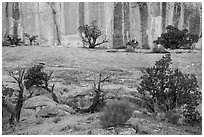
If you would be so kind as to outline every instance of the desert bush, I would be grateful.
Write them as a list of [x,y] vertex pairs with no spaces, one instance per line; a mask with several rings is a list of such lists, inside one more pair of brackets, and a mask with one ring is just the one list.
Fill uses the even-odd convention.
[[181,48],[186,49],[192,49],[193,47],[193,43],[194,43],[198,42],[199,36],[197,35],[190,34],[187,29],[180,30],[170,25],[166,27],[167,32],[166,33],[162,33],[160,38],[159,36],[158,39],[156,41],[167,49],[169,48],[170,49],[177,49]]
[[100,122],[103,128],[105,128],[113,126],[117,126],[125,124],[126,121],[132,116],[133,110],[130,103],[126,101],[118,100],[116,100],[112,102],[106,106],[103,112],[103,114],[100,118]]
[[51,93],[53,100],[58,103],[58,99],[54,92],[53,92],[55,84],[54,86],[54,83],[50,89],[48,83],[50,79],[50,78],[53,73],[52,71],[49,75],[48,73],[44,71],[44,65],[40,64],[36,64],[38,65],[34,65],[33,67],[29,68],[24,77],[24,82],[26,89],[29,89],[34,86],[43,88],[49,92],[50,93]]
[[126,46],[129,46],[133,48],[134,49],[138,47],[139,43],[139,42],[134,39],[130,40],[126,43]]
[[32,45],[38,45],[39,43],[38,44],[37,39],[38,35],[31,35],[27,33],[24,33],[24,36],[29,39],[29,44]]
[[106,38],[106,37],[101,40],[103,41],[99,42],[98,43],[99,37],[100,39],[103,35],[103,33],[100,28],[98,28],[97,24],[96,26],[96,21],[94,21],[96,20],[92,21],[91,25],[82,25],[78,27],[78,30],[82,39],[82,41],[84,44],[88,44],[89,48],[95,48],[95,47],[100,45],[104,43],[106,43],[109,41]]
[[176,108],[180,107],[184,105],[185,107],[184,116],[187,121],[190,121],[190,119],[194,121],[199,118],[197,110],[195,109],[199,104],[201,100],[201,93],[199,90],[199,86],[196,78],[195,75],[191,74],[184,74],[178,69],[174,70],[170,68],[170,64],[172,63],[171,56],[170,54],[167,54],[161,58],[158,62],[157,60],[154,66],[150,68],[146,68],[146,70],[141,78],[142,78],[142,80],[138,88],[138,91],[142,96],[150,110],[154,112],[161,111],[167,112]]

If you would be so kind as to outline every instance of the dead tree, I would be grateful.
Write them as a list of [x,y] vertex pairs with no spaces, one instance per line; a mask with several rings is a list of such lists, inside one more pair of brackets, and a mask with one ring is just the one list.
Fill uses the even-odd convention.
[[[10,123],[14,123],[16,119],[16,122],[19,122],[20,120],[21,111],[23,104],[23,102],[31,97],[33,93],[30,93],[30,95],[26,97],[24,97],[24,88],[25,90],[24,83],[24,76],[26,69],[19,69],[17,73],[17,75],[15,75],[12,73],[10,73],[10,76],[14,78],[18,85],[19,89],[17,91],[18,93],[17,98],[17,102],[14,107],[8,100],[5,99],[7,98],[3,97],[3,103],[2,103],[3,105],[8,111],[11,115],[10,122]],[[15,92],[15,90],[12,91]]]
[[23,105],[24,100],[23,96],[24,90],[24,84],[23,80],[25,72],[25,69],[20,69],[18,72],[17,76],[14,76],[14,75],[10,73],[11,76],[16,80],[18,84],[19,90],[17,90],[18,94],[18,96],[17,103],[15,108],[16,112],[16,121],[19,122],[21,113],[21,109]]
[[93,83],[93,89],[95,93],[92,104],[90,105],[91,106],[85,109],[81,109],[76,107],[73,108],[76,109],[77,112],[84,113],[94,113],[95,111],[99,111],[97,110],[105,105],[105,97],[106,93],[101,89],[101,84],[107,81],[112,75],[113,74],[109,75],[103,79],[102,80],[102,75],[100,72],[99,76],[99,80],[97,85],[95,81]]

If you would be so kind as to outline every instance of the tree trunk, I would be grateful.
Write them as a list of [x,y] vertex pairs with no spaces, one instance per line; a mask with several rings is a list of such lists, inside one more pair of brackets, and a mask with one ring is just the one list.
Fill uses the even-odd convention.
[[23,104],[24,100],[23,99],[23,93],[24,92],[20,91],[18,96],[18,100],[16,106],[16,121],[19,122],[20,120],[21,111]]
[[57,38],[57,45],[61,45],[60,34],[59,35],[59,30],[56,19],[56,12],[53,12],[53,20],[55,25]]

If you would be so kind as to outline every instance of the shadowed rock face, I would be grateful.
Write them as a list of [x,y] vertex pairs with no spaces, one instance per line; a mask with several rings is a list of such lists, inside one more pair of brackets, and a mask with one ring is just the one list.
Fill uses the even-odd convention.
[[[195,3],[161,2],[132,2],[134,3],[126,2],[91,2],[93,3],[85,2],[86,3],[80,2],[59,2],[53,3],[53,7],[56,13],[56,23],[53,19],[53,13],[48,3],[42,2],[32,2],[28,3],[20,2],[22,3],[2,2],[2,34],[18,34],[21,38],[24,32],[34,35],[38,35],[41,43],[41,45],[55,45],[57,40],[57,35],[56,26],[58,26],[61,40],[64,36],[78,34],[77,29],[79,25],[86,24],[90,24],[93,20],[97,20],[97,24],[107,36],[110,42],[107,46],[113,48],[123,45],[131,39],[135,39],[139,41],[140,47],[153,49],[152,42],[165,31],[165,26],[171,25],[180,29],[186,28],[193,34],[201,35],[201,26],[202,22],[201,17],[201,3]],[[68,44],[65,39],[62,43],[64,45]],[[14,23],[17,28],[15,30]]]

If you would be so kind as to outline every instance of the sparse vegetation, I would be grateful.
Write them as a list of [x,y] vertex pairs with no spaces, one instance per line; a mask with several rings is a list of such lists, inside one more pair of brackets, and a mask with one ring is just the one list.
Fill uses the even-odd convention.
[[[108,39],[105,37],[104,39],[103,36],[104,35],[100,28],[98,28],[97,23],[95,20],[93,21],[92,21],[91,25],[82,25],[78,27],[78,30],[82,39],[82,42],[87,45],[88,43],[89,48],[95,48],[95,47],[108,42]],[[99,42],[100,38],[102,38],[101,42]]]
[[191,74],[184,74],[178,69],[172,70],[170,67],[171,62],[172,64],[171,55],[167,54],[161,58],[158,62],[157,60],[155,64],[152,68],[147,68],[145,73],[142,77],[142,80],[139,87],[138,86],[138,91],[143,97],[143,101],[144,99],[147,104],[149,109],[154,112],[157,113],[158,111],[162,111],[167,112],[185,105],[183,113],[187,123],[191,122],[200,121],[201,117],[197,111],[196,111],[195,107],[198,106],[201,100],[201,93],[198,88],[198,83],[196,78],[195,75]]
[[112,102],[106,106],[103,112],[103,114],[100,119],[100,122],[103,128],[107,128],[108,127],[124,125],[127,120],[132,116],[133,110],[130,103],[126,101],[122,100],[116,100]]

